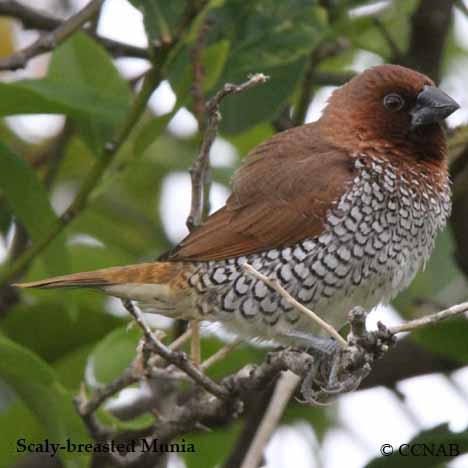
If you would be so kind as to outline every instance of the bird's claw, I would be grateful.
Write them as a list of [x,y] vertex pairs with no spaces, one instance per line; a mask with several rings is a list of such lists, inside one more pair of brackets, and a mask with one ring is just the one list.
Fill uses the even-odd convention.
[[395,338],[383,324],[379,322],[377,331],[369,332],[364,328],[358,329],[354,326],[354,331],[359,333],[353,333],[353,326],[348,338],[348,348],[343,348],[336,344],[332,353],[314,354],[315,359],[313,364],[303,380],[300,390],[303,398],[303,402],[312,405],[324,406],[332,403],[334,398],[343,393],[351,392],[357,389],[365,377],[370,373],[373,363],[387,351],[395,342]]

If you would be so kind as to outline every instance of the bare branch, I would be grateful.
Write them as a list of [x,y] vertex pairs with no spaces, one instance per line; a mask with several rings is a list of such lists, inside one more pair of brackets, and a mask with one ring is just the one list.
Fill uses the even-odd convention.
[[15,70],[20,68],[24,68],[30,59],[38,55],[51,51],[82,27],[82,25],[93,18],[97,14],[101,7],[104,0],[93,0],[77,13],[61,24],[58,28],[51,32],[42,34],[33,44],[23,49],[4,59],[0,59],[0,70]]
[[18,19],[26,29],[35,29],[48,30],[55,29],[60,25],[61,21],[58,19],[50,17],[39,11],[32,9],[17,1],[13,0],[5,0],[0,3],[0,15],[12,17]]
[[[60,27],[64,21],[54,17],[48,16],[43,13],[29,7],[14,0],[6,0],[0,2],[0,16],[7,16],[19,20],[25,29],[35,29],[43,31],[53,31]],[[88,28],[87,25],[83,25],[83,30],[100,43],[114,56],[128,56],[149,59],[150,57],[148,50],[145,48],[139,47],[101,36],[91,29]]]
[[442,1],[438,0],[420,0],[419,4],[411,16],[410,23],[409,46],[405,55],[399,63],[425,73],[429,76],[436,82],[440,81],[441,64],[446,42],[450,29],[450,25],[452,18],[453,0]]
[[220,361],[225,357],[236,347],[243,341],[239,338],[228,344],[224,346],[212,355],[205,360],[201,365],[202,370],[205,370],[216,363]]
[[[86,399],[83,391],[78,400],[79,405],[78,409],[80,416],[85,416],[94,412],[109,398],[125,388],[137,383],[142,377],[141,367],[139,363],[138,357],[120,376],[110,383],[95,390],[91,398]],[[172,351],[177,350],[189,340],[192,331],[188,330],[167,346]],[[154,368],[162,362],[162,359],[159,355],[154,358],[149,358],[148,365]]]
[[343,348],[347,348],[347,342],[334,328],[309,309],[299,302],[288,293],[275,278],[270,278],[259,272],[248,263],[244,263],[242,266],[243,270],[247,273],[262,281],[280,294],[285,300],[299,311],[311,319],[316,323],[329,335],[334,338]]
[[191,357],[195,365],[199,366],[201,362],[201,348],[200,339],[201,341],[200,334],[200,324],[198,320],[192,320],[190,324],[190,328],[192,333],[191,346]]
[[194,162],[190,170],[192,185],[191,208],[190,213],[187,219],[187,227],[191,230],[200,223],[203,211],[203,199],[205,175],[209,165],[209,153],[217,133],[221,119],[221,115],[219,110],[221,102],[226,96],[238,94],[246,91],[260,84],[265,83],[268,77],[260,73],[252,76],[245,82],[239,85],[232,84],[228,83],[209,100],[206,106],[206,110],[208,114],[206,130],[203,139],[199,155]]
[[200,28],[196,39],[193,46],[190,51],[190,57],[193,74],[193,81],[191,89],[191,92],[193,103],[192,107],[199,126],[199,132],[204,133],[205,129],[206,113],[205,97],[203,87],[203,83],[205,76],[205,72],[202,60],[203,53],[206,43],[206,36],[209,28],[206,19],[204,23]]
[[411,331],[431,325],[432,325],[440,321],[448,319],[466,312],[468,311],[468,302],[464,302],[450,307],[446,309],[433,314],[422,317],[402,324],[388,328],[389,334],[394,334]]
[[101,440],[106,438],[110,435],[110,431],[103,427],[97,419],[93,411],[86,412],[81,410],[86,401],[86,397],[84,385],[83,383],[80,389],[80,393],[74,398],[74,402],[77,412],[78,412],[91,435],[95,440]]
[[265,447],[277,426],[282,415],[291,397],[294,393],[301,379],[295,374],[289,371],[282,373],[277,383],[272,397],[267,410],[262,421],[259,426],[254,439],[240,468],[257,468],[261,460]]
[[229,392],[223,387],[216,383],[206,376],[203,372],[190,362],[185,353],[177,352],[173,351],[158,340],[152,332],[144,320],[141,314],[131,301],[127,300],[122,300],[124,306],[142,329],[144,334],[147,346],[169,362],[173,364],[192,378],[198,384],[210,393],[219,398],[225,399],[229,396]]

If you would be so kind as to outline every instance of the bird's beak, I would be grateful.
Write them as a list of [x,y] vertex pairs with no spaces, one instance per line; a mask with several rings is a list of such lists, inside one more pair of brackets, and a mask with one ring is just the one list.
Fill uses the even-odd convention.
[[445,93],[436,87],[426,85],[417,97],[416,103],[412,110],[410,111],[412,128],[435,123],[443,120],[458,109],[460,107],[458,103]]

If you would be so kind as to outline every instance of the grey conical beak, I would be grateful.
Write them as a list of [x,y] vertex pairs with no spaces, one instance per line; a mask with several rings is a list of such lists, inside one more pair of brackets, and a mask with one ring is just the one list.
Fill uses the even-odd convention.
[[438,122],[443,120],[458,109],[460,108],[458,103],[440,89],[436,87],[426,85],[417,97],[416,104],[410,112],[411,116],[411,123],[413,128]]

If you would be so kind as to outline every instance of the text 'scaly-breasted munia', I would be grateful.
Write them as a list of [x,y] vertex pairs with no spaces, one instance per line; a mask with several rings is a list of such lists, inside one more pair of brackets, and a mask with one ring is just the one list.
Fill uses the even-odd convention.
[[213,214],[171,251],[155,262],[68,275],[20,285],[24,287],[85,287],[98,289],[110,295],[138,301],[143,309],[171,317],[220,321],[230,330],[244,337],[272,338],[289,343],[300,336],[321,334],[316,325],[265,284],[243,272],[241,265],[246,262],[265,275],[276,279],[295,298],[337,328],[344,323],[349,310],[356,305],[369,311],[379,303],[388,301],[408,285],[430,256],[436,235],[445,225],[450,211],[450,191],[447,170],[447,149],[441,122],[460,106],[436,86],[430,78],[407,68],[385,64],[367,70],[333,93],[320,119],[316,122],[282,132],[255,148],[248,156],[234,179],[233,192],[223,208]]

